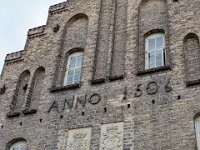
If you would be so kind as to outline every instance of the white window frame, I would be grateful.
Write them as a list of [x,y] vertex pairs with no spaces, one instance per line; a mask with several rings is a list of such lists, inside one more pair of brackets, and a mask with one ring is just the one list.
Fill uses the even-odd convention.
[[[26,150],[28,150],[28,148],[27,145],[25,141],[19,141],[19,142],[17,142],[12,145],[11,145],[10,150],[13,150],[14,148],[18,148],[18,150],[21,150],[21,148],[26,147]],[[19,149],[20,148],[20,149]]]
[[[156,33],[154,34],[153,34],[145,38],[145,69],[150,69],[160,67],[165,65],[166,56],[165,41],[165,34],[163,33]],[[156,42],[156,38],[158,38],[159,37],[163,37],[163,46],[159,48],[156,48],[156,43],[155,45],[155,49],[150,51],[149,50],[149,40],[151,39],[155,39],[155,44]],[[155,54],[158,50],[159,51],[162,50],[162,65],[160,66],[156,66],[156,54]],[[149,60],[150,62],[150,53],[152,52],[154,53],[154,57],[155,57],[154,61],[155,65],[154,67],[150,67]]]
[[199,117],[195,119],[195,128],[196,138],[197,146],[197,150],[200,150],[200,117]]
[[73,57],[77,57],[82,56],[82,63],[83,65],[83,52],[82,51],[76,52],[75,52],[71,54],[68,56],[66,69],[64,81],[64,86],[76,84],[75,83],[74,77],[75,75],[74,73],[73,76],[72,84],[67,84],[68,80],[68,72],[71,70],[79,69],[80,68],[80,80],[81,80],[82,65],[81,66],[81,67],[77,67],[76,69],[76,67],[72,69],[68,68],[70,67],[70,62]]

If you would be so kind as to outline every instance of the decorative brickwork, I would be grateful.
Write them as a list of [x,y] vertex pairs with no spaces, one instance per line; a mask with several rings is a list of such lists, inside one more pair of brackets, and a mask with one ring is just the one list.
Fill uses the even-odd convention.
[[[8,54],[5,59],[4,69],[0,81],[0,150],[9,150],[11,145],[21,140],[26,141],[29,150],[142,150],[197,150],[197,144],[195,120],[199,116],[200,108],[200,62],[200,50],[199,46],[200,26],[200,0],[181,0],[177,1],[171,0],[68,0],[62,3],[54,5],[49,8],[49,13],[46,25],[34,28],[28,31],[27,41],[24,50],[14,53]],[[165,37],[166,64],[159,67],[149,69],[145,68],[145,39],[156,33],[162,33]],[[83,51],[83,60],[80,83],[63,85],[65,76],[68,72],[67,61],[71,59],[70,54]],[[75,68],[73,73],[78,72]]]

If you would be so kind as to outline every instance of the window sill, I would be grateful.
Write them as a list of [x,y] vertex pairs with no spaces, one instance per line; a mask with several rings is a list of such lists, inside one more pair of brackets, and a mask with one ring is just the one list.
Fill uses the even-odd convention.
[[120,75],[118,76],[111,76],[107,79],[109,79],[109,81],[113,81],[120,80],[124,79],[124,75]]
[[99,78],[101,79],[97,79],[91,80],[91,85],[94,85],[104,83],[106,82],[106,79],[104,78]]
[[55,92],[61,92],[62,91],[75,89],[80,88],[80,83],[76,83],[78,84],[66,85],[68,86],[55,87],[50,89],[50,92],[54,93]]
[[199,80],[187,81],[186,84],[187,87],[198,85],[200,84],[200,78]]
[[118,80],[120,80],[124,79],[125,76],[123,75],[114,75],[116,76],[111,76],[106,78],[102,78],[89,81],[91,82],[91,85],[95,85],[105,83],[110,81],[111,82]]
[[163,66],[156,68],[149,69],[141,71],[138,71],[137,74],[138,76],[143,75],[149,74],[162,71],[170,70],[171,68],[169,65],[167,66]]

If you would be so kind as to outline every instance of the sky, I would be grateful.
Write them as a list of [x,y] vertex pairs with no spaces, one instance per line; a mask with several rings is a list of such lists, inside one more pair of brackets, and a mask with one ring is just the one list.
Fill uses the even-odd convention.
[[47,24],[46,23],[47,18],[48,14],[48,10],[50,6],[61,2],[64,2],[66,0],[14,0],[1,0],[0,11],[0,64],[0,72],[1,72],[6,54],[18,51],[23,50],[26,41],[28,29],[43,25]]

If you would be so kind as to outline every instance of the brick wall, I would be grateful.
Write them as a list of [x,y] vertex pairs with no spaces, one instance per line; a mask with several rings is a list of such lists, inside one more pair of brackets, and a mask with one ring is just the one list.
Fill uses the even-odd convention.
[[[189,33],[193,33],[200,37],[199,0],[184,0],[176,2],[169,0],[122,0],[83,0],[69,0],[50,7],[47,25],[29,30],[25,50],[15,54],[8,55],[5,63],[1,81],[0,88],[5,84],[6,90],[0,93],[0,150],[5,150],[10,141],[18,139],[25,139],[30,150],[63,150],[67,149],[70,130],[86,128],[91,129],[90,149],[95,150],[99,149],[102,137],[101,132],[105,124],[123,123],[123,150],[154,150],[159,149],[170,150],[174,149],[193,150],[197,148],[193,117],[200,111],[199,95],[200,91],[199,84],[196,80],[199,75],[199,69],[193,68],[198,66],[199,47],[197,38],[185,38]],[[167,49],[170,68],[151,71],[138,74],[138,69],[144,71],[144,35],[158,30],[159,28],[165,32]],[[68,52],[77,48],[84,50],[84,60],[80,85],[72,88],[62,86],[63,76]],[[20,75],[26,70],[30,71],[30,79],[25,78],[20,81],[27,81],[28,87],[24,96],[18,90]],[[10,107],[17,93],[24,98],[24,102],[19,103],[26,111],[19,109],[17,114]],[[196,81],[186,84],[189,79]],[[79,138],[84,135],[74,135]],[[115,126],[112,132],[116,131]]]

